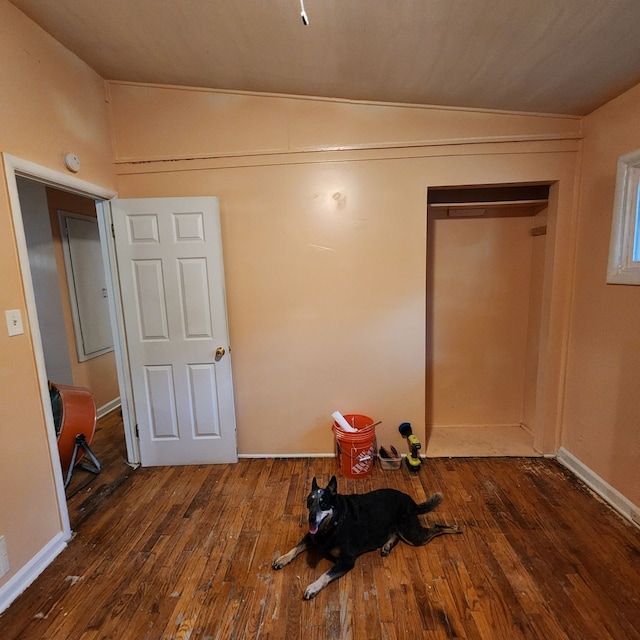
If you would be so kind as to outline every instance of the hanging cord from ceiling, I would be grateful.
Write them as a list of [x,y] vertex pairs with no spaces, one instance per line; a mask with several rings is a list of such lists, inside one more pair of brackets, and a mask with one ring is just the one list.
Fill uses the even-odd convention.
[[307,26],[309,25],[309,21],[304,5],[304,1],[300,0],[301,14],[301,18],[304,25]]

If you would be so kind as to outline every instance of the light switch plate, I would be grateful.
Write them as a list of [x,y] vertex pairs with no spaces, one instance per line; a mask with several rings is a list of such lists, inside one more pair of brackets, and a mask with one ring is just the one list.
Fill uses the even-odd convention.
[[9,336],[13,336],[25,333],[24,331],[21,313],[19,309],[15,309],[13,310],[6,310],[5,313],[8,331]]

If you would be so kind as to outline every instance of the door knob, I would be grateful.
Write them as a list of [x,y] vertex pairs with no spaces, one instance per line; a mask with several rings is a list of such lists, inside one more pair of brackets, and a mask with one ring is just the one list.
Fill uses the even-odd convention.
[[224,347],[220,346],[216,348],[215,355],[215,360],[217,361],[219,360],[225,355],[226,351]]

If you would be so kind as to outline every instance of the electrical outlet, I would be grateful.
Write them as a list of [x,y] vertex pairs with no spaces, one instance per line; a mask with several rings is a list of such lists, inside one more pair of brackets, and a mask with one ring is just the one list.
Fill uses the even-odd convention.
[[0,535],[0,578],[7,574],[10,568],[9,563],[6,546],[5,537]]

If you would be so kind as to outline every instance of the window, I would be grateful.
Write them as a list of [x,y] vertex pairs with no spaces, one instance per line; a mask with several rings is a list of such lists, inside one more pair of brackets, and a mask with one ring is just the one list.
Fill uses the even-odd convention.
[[618,163],[610,248],[607,282],[613,284],[621,284],[640,285],[640,150],[620,157]]

